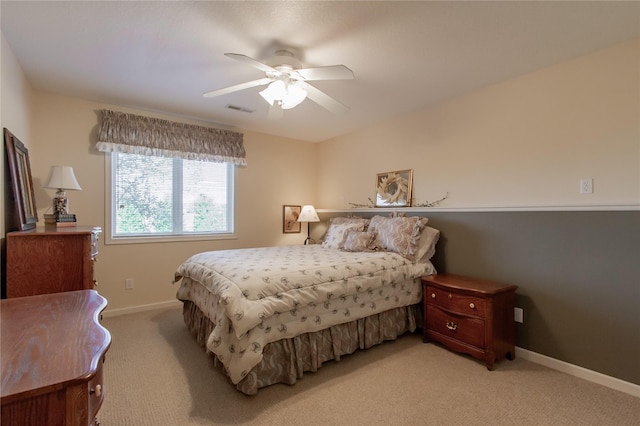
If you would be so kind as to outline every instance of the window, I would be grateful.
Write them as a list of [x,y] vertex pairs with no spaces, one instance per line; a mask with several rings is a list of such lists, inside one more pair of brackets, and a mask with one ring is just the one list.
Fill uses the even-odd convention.
[[111,157],[111,233],[112,239],[127,238],[162,237],[207,235],[209,236],[233,234],[233,211],[234,165],[229,163],[221,163],[112,152]]

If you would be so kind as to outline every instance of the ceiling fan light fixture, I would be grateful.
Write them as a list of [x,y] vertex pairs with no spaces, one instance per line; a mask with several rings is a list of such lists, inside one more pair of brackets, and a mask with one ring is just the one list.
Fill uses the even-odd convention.
[[298,105],[306,99],[307,93],[305,89],[300,82],[290,83],[287,86],[287,93],[286,97],[282,99],[282,103],[281,107],[284,109],[290,109]]
[[282,109],[290,109],[300,104],[306,98],[307,93],[301,82],[285,82],[282,80],[276,80],[268,85],[266,89],[265,89],[258,93],[272,106],[276,103],[279,103]]
[[286,89],[283,80],[276,80],[268,85],[265,89],[258,93],[272,106],[276,100],[281,100],[286,94]]

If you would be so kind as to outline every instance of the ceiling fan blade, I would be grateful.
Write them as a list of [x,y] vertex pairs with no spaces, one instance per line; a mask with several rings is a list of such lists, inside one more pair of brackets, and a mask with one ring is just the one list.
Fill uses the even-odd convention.
[[309,84],[305,83],[305,88],[307,92],[307,97],[321,106],[330,111],[336,114],[346,112],[351,108],[339,102],[313,86]]
[[205,97],[214,97],[250,88],[267,84],[273,81],[273,79],[266,77],[261,79],[243,83],[236,85],[207,92],[202,95]]
[[277,73],[279,74],[279,71],[272,67],[256,60],[245,55],[232,53],[225,53],[225,56],[232,58],[266,72]]
[[269,107],[267,119],[270,120],[278,120],[282,118],[283,116],[283,111],[284,111],[281,107],[279,103],[275,102],[274,103],[273,105]]
[[319,80],[339,80],[354,79],[354,73],[347,67],[343,65],[335,65],[331,66],[297,69],[293,72],[300,75],[303,79],[308,81]]

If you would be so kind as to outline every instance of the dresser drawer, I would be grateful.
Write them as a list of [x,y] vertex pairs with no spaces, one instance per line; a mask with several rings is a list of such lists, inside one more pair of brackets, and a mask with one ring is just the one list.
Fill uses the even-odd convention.
[[425,302],[435,305],[447,310],[462,314],[477,316],[484,318],[486,306],[484,298],[464,295],[444,290],[427,284],[425,296],[426,298]]
[[89,397],[89,418],[91,419],[95,418],[101,406],[104,399],[104,383],[103,374],[104,358],[103,358],[93,379],[88,383]]
[[445,311],[434,305],[427,305],[426,322],[428,329],[439,333],[443,335],[471,345],[480,348],[485,348],[485,343],[484,334],[485,323],[482,319],[458,315]]

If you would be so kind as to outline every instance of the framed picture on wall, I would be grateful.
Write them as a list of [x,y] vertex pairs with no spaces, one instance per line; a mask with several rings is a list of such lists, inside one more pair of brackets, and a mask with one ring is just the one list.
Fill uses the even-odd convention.
[[301,205],[283,205],[283,233],[301,233],[301,223],[297,221],[299,217],[301,210]]
[[8,129],[4,128],[4,133],[5,149],[7,158],[9,183],[12,197],[8,198],[7,212],[8,216],[7,231],[12,230],[18,230],[22,231],[35,228],[38,220],[28,151],[24,144],[19,141]]
[[411,205],[412,187],[412,170],[395,171],[376,174],[376,207],[408,207]]

